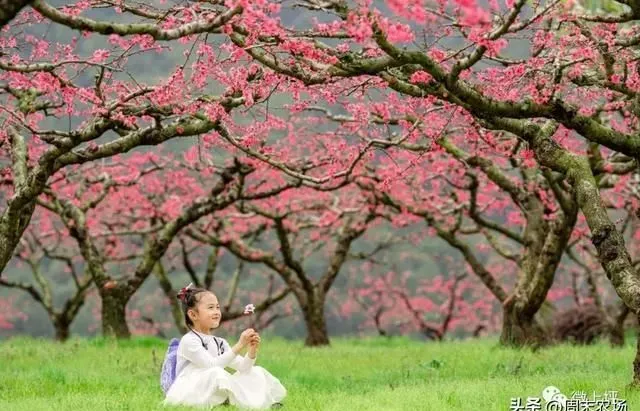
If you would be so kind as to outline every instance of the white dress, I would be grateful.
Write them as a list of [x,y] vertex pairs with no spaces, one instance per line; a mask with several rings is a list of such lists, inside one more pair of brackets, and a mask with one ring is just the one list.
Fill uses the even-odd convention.
[[[239,356],[234,353],[227,341],[223,338],[189,332],[181,338],[177,352],[176,378],[167,393],[164,401],[164,405],[175,405],[214,406],[222,404],[227,400],[230,404],[241,408],[262,409],[271,407],[274,403],[279,402],[286,396],[286,390],[277,378],[261,367],[255,365],[255,360],[245,356]],[[232,375],[225,368],[225,366],[236,370]],[[203,347],[198,335],[202,338],[207,347]]]

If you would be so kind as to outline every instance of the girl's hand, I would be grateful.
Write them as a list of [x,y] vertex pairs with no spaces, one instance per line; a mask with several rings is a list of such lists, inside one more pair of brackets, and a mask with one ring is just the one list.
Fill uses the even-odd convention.
[[252,346],[258,347],[260,343],[261,339],[258,333],[256,331],[251,338],[249,344],[250,348]]
[[239,345],[243,348],[250,344],[253,338],[254,334],[256,334],[255,330],[251,329],[246,329],[248,330],[243,331],[239,339]]
[[252,338],[250,343],[249,345],[248,354],[249,358],[254,359],[256,358],[260,343],[260,337],[257,332],[256,332]]

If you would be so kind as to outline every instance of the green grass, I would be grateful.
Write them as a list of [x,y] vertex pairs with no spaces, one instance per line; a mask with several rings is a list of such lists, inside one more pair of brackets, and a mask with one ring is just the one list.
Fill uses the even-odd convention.
[[[567,396],[578,390],[591,394],[614,390],[627,401],[629,410],[640,410],[640,392],[627,388],[632,376],[635,341],[629,340],[625,349],[613,349],[604,343],[589,347],[560,346],[535,352],[500,348],[494,340],[436,343],[413,341],[406,339],[334,339],[330,348],[304,349],[301,343],[269,339],[264,340],[258,363],[279,378],[288,391],[283,410],[508,410],[511,397],[540,397],[543,387],[554,384]],[[63,345],[45,340],[16,338],[0,343],[0,410],[13,411],[56,410],[146,410],[161,409],[162,393],[159,386],[159,369],[168,342],[154,339],[137,339],[121,342],[102,340],[73,340]]]

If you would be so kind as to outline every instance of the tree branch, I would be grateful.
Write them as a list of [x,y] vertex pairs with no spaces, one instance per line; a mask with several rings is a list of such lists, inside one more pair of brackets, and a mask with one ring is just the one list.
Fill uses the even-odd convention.
[[211,19],[199,19],[193,22],[182,25],[174,29],[162,29],[160,24],[156,23],[138,23],[124,24],[113,22],[102,22],[79,16],[75,16],[64,13],[53,7],[43,0],[34,0],[32,6],[37,11],[45,17],[55,22],[80,31],[96,32],[105,35],[117,34],[121,36],[138,35],[148,35],[152,37],[156,40],[165,41],[173,40],[195,34],[212,32],[216,32],[234,17],[242,12],[242,6],[237,6],[222,13]]
[[216,246],[212,250],[207,260],[207,264],[204,281],[204,287],[207,289],[211,289],[214,281],[214,277],[218,262],[218,257],[220,250],[220,248]]
[[229,289],[227,294],[226,303],[224,306],[224,312],[228,312],[233,303],[233,301],[237,292],[238,287],[241,275],[244,267],[244,263],[240,260],[237,267],[232,276],[231,285]]
[[0,28],[1,28],[8,24],[21,10],[32,2],[32,0],[0,0]]

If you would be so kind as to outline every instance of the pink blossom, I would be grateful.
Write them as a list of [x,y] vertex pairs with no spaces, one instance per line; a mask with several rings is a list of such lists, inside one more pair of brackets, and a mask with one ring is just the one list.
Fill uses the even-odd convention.
[[101,63],[107,60],[110,54],[109,50],[99,49],[95,50],[91,59],[92,62],[97,63]]

